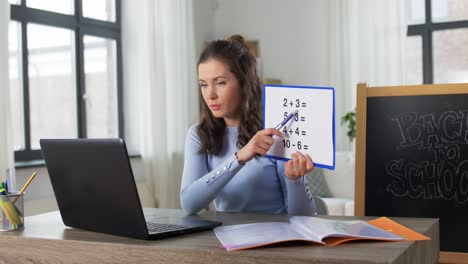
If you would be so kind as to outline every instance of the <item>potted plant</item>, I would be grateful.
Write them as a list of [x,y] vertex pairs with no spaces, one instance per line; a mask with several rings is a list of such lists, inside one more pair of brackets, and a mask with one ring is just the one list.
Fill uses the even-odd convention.
[[356,113],[354,109],[353,111],[347,112],[341,119],[341,125],[343,125],[347,126],[347,135],[350,142],[351,143],[352,143],[356,136]]

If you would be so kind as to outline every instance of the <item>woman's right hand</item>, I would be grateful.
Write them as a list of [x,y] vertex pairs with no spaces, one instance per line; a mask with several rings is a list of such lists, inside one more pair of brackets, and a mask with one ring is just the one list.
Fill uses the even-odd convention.
[[271,136],[275,135],[283,139],[282,133],[278,130],[273,128],[268,128],[257,132],[247,144],[236,153],[237,160],[242,165],[249,161],[257,155],[265,156],[273,144],[275,140]]

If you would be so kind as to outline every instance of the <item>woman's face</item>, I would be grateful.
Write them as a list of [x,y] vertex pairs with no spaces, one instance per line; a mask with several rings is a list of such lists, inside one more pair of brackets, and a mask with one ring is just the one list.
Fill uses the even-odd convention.
[[233,73],[230,71],[228,66],[219,60],[215,59],[210,59],[198,65],[199,84],[203,98],[206,104],[216,118],[223,118],[225,121],[227,126],[238,126],[240,121],[241,99],[241,90],[239,82]]

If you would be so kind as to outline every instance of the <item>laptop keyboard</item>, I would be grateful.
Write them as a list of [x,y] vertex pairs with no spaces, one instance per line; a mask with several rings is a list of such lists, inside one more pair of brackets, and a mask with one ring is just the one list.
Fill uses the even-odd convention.
[[184,229],[190,228],[188,226],[184,226],[171,224],[162,224],[151,222],[146,222],[149,233],[161,233],[174,231]]

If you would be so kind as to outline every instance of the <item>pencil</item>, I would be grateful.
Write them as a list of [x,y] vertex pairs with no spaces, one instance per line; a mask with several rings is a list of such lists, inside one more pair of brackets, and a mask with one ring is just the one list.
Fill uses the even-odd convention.
[[20,194],[23,194],[26,189],[34,178],[35,178],[36,174],[36,172],[33,172],[33,173],[22,188],[21,187]]
[[33,173],[21,189],[19,193],[19,194],[18,198],[17,196],[13,203],[17,203],[16,202],[19,198],[24,192],[31,182],[35,177],[36,176],[36,172],[33,172]]

